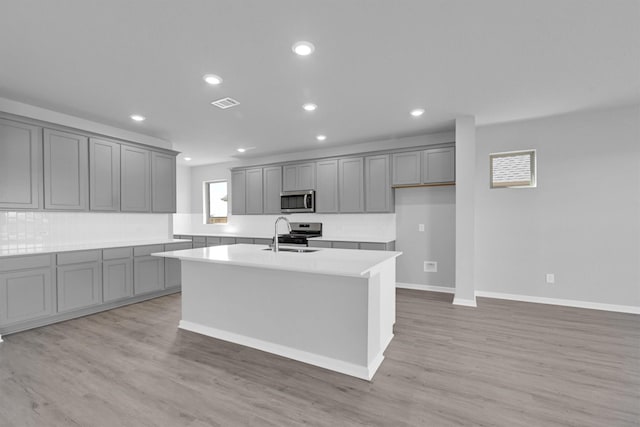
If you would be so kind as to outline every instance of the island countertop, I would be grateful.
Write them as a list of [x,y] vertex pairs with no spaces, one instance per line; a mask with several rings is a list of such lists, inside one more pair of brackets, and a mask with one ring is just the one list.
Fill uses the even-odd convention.
[[151,255],[173,258],[188,261],[215,263],[230,265],[320,274],[359,277],[367,277],[383,262],[400,256],[403,252],[389,251],[377,251],[321,248],[323,249],[309,248],[314,252],[301,253],[281,251],[277,253],[267,249],[265,245],[237,244],[235,245],[208,247],[156,253]]

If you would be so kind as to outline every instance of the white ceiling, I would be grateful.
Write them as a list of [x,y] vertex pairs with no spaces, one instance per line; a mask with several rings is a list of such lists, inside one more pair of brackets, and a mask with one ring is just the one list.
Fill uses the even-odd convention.
[[[2,0],[0,10],[0,96],[172,141],[175,148],[194,158],[191,164],[217,163],[238,155],[236,147],[256,147],[242,156],[259,156],[318,148],[317,133],[327,134],[325,145],[350,143],[451,129],[455,116],[473,114],[480,125],[640,102],[640,0],[249,0]],[[298,57],[291,52],[293,42],[310,40],[317,48],[311,57]],[[242,105],[221,111],[208,103],[225,95],[237,99]],[[219,74],[225,81],[219,88],[206,85],[201,78],[206,73]],[[311,114],[302,111],[302,103],[316,102],[320,108]],[[426,113],[417,120],[408,114],[413,107],[425,107]],[[128,117],[135,112],[148,117],[144,123],[133,123]]]

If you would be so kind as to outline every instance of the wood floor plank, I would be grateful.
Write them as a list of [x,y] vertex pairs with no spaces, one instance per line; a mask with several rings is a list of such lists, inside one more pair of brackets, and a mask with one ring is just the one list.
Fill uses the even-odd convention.
[[0,426],[189,426],[373,426],[640,426],[640,316],[636,315],[480,298],[477,308],[452,306],[450,295],[398,289],[396,334],[372,383],[263,352],[177,329],[180,313],[180,295],[172,295],[73,320],[3,337],[6,342],[0,345]]

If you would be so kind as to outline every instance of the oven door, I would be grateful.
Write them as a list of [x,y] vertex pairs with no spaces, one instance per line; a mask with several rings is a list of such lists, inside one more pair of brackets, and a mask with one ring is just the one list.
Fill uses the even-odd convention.
[[315,193],[312,189],[308,191],[303,191],[281,192],[281,212],[286,213],[315,212]]

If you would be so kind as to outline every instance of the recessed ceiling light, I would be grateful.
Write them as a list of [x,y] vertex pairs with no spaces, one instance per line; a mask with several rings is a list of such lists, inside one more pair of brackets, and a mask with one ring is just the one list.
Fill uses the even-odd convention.
[[209,84],[212,85],[218,85],[222,83],[222,78],[216,75],[212,74],[208,74],[203,76],[204,81]]
[[421,108],[418,108],[413,110],[409,113],[414,117],[418,117],[422,115],[425,111],[425,110]]
[[307,103],[302,106],[302,107],[304,110],[309,112],[313,111],[317,109],[317,105],[313,103]]
[[237,151],[241,153],[243,153],[247,150],[244,148],[238,148]]
[[319,141],[325,141],[327,137],[324,135],[317,135],[316,139]]
[[309,42],[304,41],[300,41],[295,43],[292,47],[293,52],[300,56],[307,56],[314,52],[315,48],[313,44]]
[[190,161],[193,159],[190,157],[184,157],[184,160],[186,161]]
[[130,118],[135,121],[140,122],[144,121],[146,119],[145,117],[140,115],[134,114],[135,115],[131,115]]

